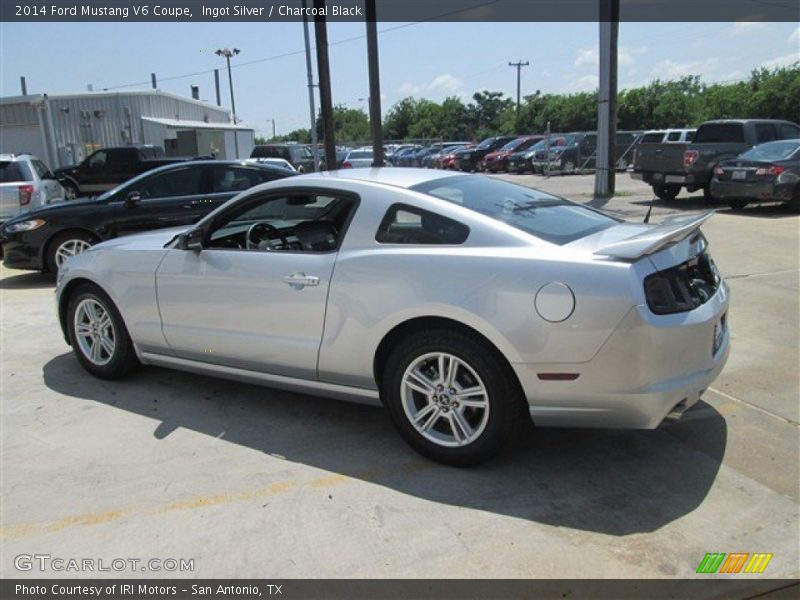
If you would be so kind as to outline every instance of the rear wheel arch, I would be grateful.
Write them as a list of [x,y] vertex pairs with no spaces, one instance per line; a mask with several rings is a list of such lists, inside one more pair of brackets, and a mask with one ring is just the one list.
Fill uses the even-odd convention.
[[459,321],[444,317],[432,316],[410,318],[396,325],[383,336],[375,352],[373,363],[373,376],[379,390],[381,388],[384,369],[394,347],[402,340],[421,331],[437,330],[454,331],[470,336],[495,354],[508,371],[509,375],[522,393],[522,386],[506,355],[485,335],[474,328]]

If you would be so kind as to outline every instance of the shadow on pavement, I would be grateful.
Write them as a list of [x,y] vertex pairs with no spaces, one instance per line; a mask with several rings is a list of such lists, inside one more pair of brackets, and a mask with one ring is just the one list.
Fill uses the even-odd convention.
[[[285,459],[362,480],[434,502],[480,510],[556,526],[620,536],[653,531],[693,511],[701,504],[717,475],[726,448],[727,430],[724,418],[704,402],[687,412],[683,421],[651,431],[555,429],[531,429],[532,435],[498,458],[474,469],[454,469],[423,460],[404,444],[381,409],[146,366],[127,380],[113,382],[96,379],[84,372],[70,353],[52,358],[43,368],[44,383],[56,392],[149,417],[139,422],[143,434],[161,440],[180,427]],[[152,431],[150,418],[161,421]]]
[[0,289],[8,290],[23,289],[31,289],[54,288],[55,284],[53,278],[38,272],[28,272],[22,274],[5,277],[0,280]]

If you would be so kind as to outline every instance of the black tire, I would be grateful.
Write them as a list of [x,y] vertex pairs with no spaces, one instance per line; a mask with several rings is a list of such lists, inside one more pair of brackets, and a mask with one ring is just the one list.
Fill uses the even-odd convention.
[[65,191],[65,199],[67,201],[76,199],[80,194],[78,187],[74,183],[66,181],[68,182],[60,182]]
[[747,200],[739,199],[733,199],[728,202],[730,207],[735,210],[743,210],[747,206],[748,202]]
[[54,278],[58,272],[59,262],[58,253],[66,243],[74,242],[76,247],[82,244],[95,245],[99,240],[95,237],[87,232],[75,230],[77,231],[67,231],[56,235],[48,242],[44,258],[45,266],[45,271],[49,273]]
[[653,184],[653,189],[654,193],[660,200],[667,201],[672,201],[677,197],[682,187],[678,185],[658,184]]
[[703,186],[703,199],[705,203],[709,205],[714,204],[716,200],[711,191],[710,183]]
[[[414,333],[395,346],[385,365],[382,382],[382,399],[396,428],[409,445],[425,457],[438,462],[455,466],[472,466],[493,457],[530,421],[527,404],[511,369],[494,350],[470,335],[457,331],[441,329]],[[452,410],[461,409],[459,413],[474,429],[482,429],[474,439],[464,445],[449,447],[428,439],[414,427],[404,408],[404,375],[409,366],[429,354],[440,352],[452,355],[464,364],[459,371],[458,378],[466,377],[469,385],[469,368],[479,377],[486,392],[488,411],[483,426],[476,423],[484,418],[482,409],[463,407],[454,402]],[[455,433],[448,421],[448,415],[442,414],[430,429],[434,431],[442,427],[449,436]],[[432,403],[419,392],[408,392],[421,407],[416,408],[420,411]]]
[[793,213],[800,214],[800,185],[798,185],[795,190],[792,199],[786,203],[787,208]]
[[576,172],[576,166],[574,162],[568,159],[562,159],[560,166],[561,175],[568,173],[572,174]]
[[[82,367],[91,374],[103,379],[117,379],[127,375],[140,365],[127,329],[122,318],[113,302],[99,287],[93,284],[84,284],[75,289],[68,302],[67,315],[67,324],[68,336],[75,355]],[[110,319],[110,324],[113,343],[113,352],[104,352],[106,356],[100,356],[102,360],[109,359],[103,364],[97,364],[86,354],[85,345],[80,343],[76,331],[76,312],[84,301],[89,301],[99,304],[105,311]]]

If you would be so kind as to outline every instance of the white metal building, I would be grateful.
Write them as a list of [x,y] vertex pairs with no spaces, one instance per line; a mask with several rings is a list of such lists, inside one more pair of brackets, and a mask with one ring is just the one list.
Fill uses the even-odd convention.
[[247,158],[254,147],[254,130],[239,123],[233,124],[228,110],[197,100],[158,90],[117,92],[91,92],[61,95],[41,94],[0,98],[0,153],[14,153],[29,152],[38,156],[52,168],[78,163],[99,147],[150,144],[163,147],[168,155],[199,155],[213,154],[218,158]]

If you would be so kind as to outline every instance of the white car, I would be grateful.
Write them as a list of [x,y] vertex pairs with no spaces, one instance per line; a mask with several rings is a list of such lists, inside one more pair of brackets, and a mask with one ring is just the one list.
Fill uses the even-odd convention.
[[385,406],[401,435],[424,456],[452,464],[470,464],[491,456],[532,418],[536,425],[653,428],[691,407],[719,374],[728,356],[728,291],[709,256],[700,225],[713,214],[680,216],[659,225],[625,222],[588,207],[532,189],[488,177],[418,169],[372,167],[291,177],[250,188],[190,228],[133,235],[98,244],[63,263],[57,288],[58,319],[77,358],[87,371],[102,378],[121,377],[140,362]]
[[64,200],[65,190],[42,161],[32,154],[0,154],[0,224],[21,213],[38,208],[56,201]]

